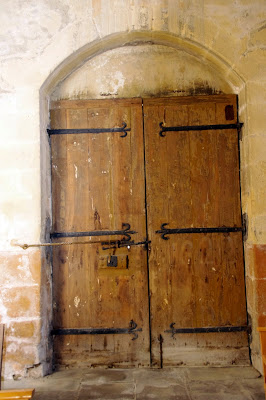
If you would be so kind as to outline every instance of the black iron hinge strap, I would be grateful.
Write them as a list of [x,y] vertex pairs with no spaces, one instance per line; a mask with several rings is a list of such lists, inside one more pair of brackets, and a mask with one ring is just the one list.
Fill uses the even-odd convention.
[[48,136],[52,135],[65,134],[80,134],[84,133],[95,134],[106,133],[110,133],[114,132],[123,133],[120,137],[125,137],[127,136],[127,132],[131,131],[131,128],[127,128],[126,129],[127,125],[124,121],[121,126],[123,127],[113,128],[105,128],[77,129],[47,129]]
[[231,332],[238,332],[245,331],[250,332],[250,326],[245,325],[243,326],[223,326],[207,327],[187,328],[174,328],[175,323],[171,323],[170,325],[170,329],[169,330],[165,330],[165,333],[170,333],[173,338],[175,334],[196,333],[213,333],[218,332],[216,333]]
[[165,236],[168,235],[174,234],[205,233],[221,233],[240,232],[244,232],[245,234],[245,226],[237,227],[214,227],[206,228],[202,227],[198,228],[197,227],[193,228],[189,228],[175,229],[165,228],[168,224],[169,223],[164,223],[161,225],[161,229],[156,231],[156,233],[161,234],[162,239],[167,240],[170,238]]
[[243,123],[227,124],[222,124],[202,125],[181,126],[172,126],[168,127],[164,126],[162,121],[159,125],[161,129],[159,133],[159,134],[162,138],[163,137],[167,136],[163,133],[165,132],[184,131],[197,131],[210,130],[214,130],[237,129],[238,132],[240,132],[243,125]]
[[131,240],[131,235],[137,233],[136,231],[132,230],[130,230],[130,224],[126,223],[122,223],[122,230],[116,230],[112,231],[104,230],[98,231],[76,232],[52,232],[50,235],[51,238],[56,238],[77,237],[86,237],[105,236],[123,236],[123,240],[127,241]]
[[137,340],[138,336],[137,332],[141,332],[143,328],[137,328],[137,323],[133,320],[131,320],[128,328],[90,328],[72,329],[74,328],[66,329],[54,329],[51,331],[51,335],[93,335],[120,334],[129,334],[133,335],[132,341],[133,340]]

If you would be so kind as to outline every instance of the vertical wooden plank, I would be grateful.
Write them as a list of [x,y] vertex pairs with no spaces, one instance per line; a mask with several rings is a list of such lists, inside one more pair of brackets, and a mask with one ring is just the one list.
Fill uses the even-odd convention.
[[[64,188],[60,185],[61,177],[65,179],[66,172],[66,168],[61,168],[57,161],[59,161],[62,163],[66,162],[67,152],[67,139],[64,135],[64,137],[51,136],[51,153],[52,181],[56,183],[52,187],[52,199],[53,211],[58,217],[53,219],[53,231],[60,231],[62,226],[64,226],[65,216],[65,210],[66,194]],[[67,128],[66,114],[66,110],[62,110],[50,110],[51,125],[54,129]]]
[[[158,236],[155,232],[157,228],[159,230],[162,223],[168,222],[169,218],[169,211],[168,204],[163,197],[167,194],[168,174],[166,158],[158,159],[158,155],[167,153],[166,141],[158,141],[159,123],[165,119],[164,108],[160,106],[147,107],[144,109],[145,121],[145,130],[144,131],[145,141],[147,188],[146,186],[147,208],[148,237],[152,244],[151,251],[149,255],[150,300],[151,300],[150,318],[151,324],[151,355],[152,365],[160,365],[160,348],[159,337],[163,321],[158,319],[154,322],[154,316],[157,310],[162,314],[167,313],[168,306],[167,301],[167,296],[168,286],[160,284],[167,281],[169,271],[167,267],[169,263],[168,253],[165,253],[163,260],[161,257],[161,248]],[[162,194],[160,197],[153,194],[158,192]],[[160,147],[165,150],[160,151]]]
[[[215,157],[215,148],[216,131],[193,131],[188,133],[190,142],[191,156],[190,163],[191,175],[191,179],[193,183],[191,191],[191,204],[193,216],[193,227],[205,227],[218,226],[219,213],[217,211],[219,204],[219,193],[217,193],[217,183],[215,173],[216,160]],[[216,124],[215,113],[215,104],[195,103],[197,104],[190,104],[188,108],[189,120],[189,125],[206,124]]]
[[[64,229],[66,216],[66,206],[67,198],[66,185],[62,184],[67,180],[67,170],[64,165],[67,165],[67,136],[51,136],[51,155],[52,183],[52,207],[53,211],[52,226],[52,231],[60,231]],[[53,321],[55,327],[68,326],[68,304],[67,298],[68,288],[68,269],[66,263],[68,255],[68,249],[65,247],[61,247],[53,250],[53,278],[57,285],[53,287]],[[50,112],[51,123],[51,127],[55,129],[63,129],[67,128],[66,110],[57,109]]]
[[[87,163],[87,139],[85,134],[73,134],[67,135],[67,164],[65,167],[68,171],[66,183],[67,187],[66,205],[67,209],[65,231],[88,231],[88,215],[91,215],[88,209],[88,193],[84,186],[88,180]],[[91,282],[90,278],[93,272],[92,267],[95,255],[95,248],[91,245],[90,253],[88,257],[88,245],[71,245],[66,247],[68,256],[66,266],[68,269],[68,291],[65,295],[68,301],[68,326],[79,328],[86,326],[88,320],[85,312],[88,299],[87,293],[90,289],[81,282]],[[87,128],[87,110],[84,106],[78,109],[66,109],[67,126],[69,129]],[[79,345],[79,336],[70,336],[66,338],[67,340],[67,346],[70,350]],[[79,240],[74,239],[74,242]]]

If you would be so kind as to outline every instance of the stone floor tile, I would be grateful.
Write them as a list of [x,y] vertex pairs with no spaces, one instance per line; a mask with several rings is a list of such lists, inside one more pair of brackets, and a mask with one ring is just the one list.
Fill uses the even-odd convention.
[[54,378],[52,379],[60,379],[69,378],[73,379],[74,378],[78,378],[82,376],[88,372],[89,371],[94,371],[88,368],[64,368],[66,369],[62,369],[54,371],[51,376]]
[[251,400],[250,393],[247,391],[243,391],[241,387],[237,381],[229,380],[231,381],[201,381],[197,382],[195,381],[190,383],[191,397],[194,400],[239,400]]
[[132,383],[110,383],[112,384],[94,385],[83,385],[80,390],[78,397],[78,400],[88,400],[92,399],[105,400],[128,400],[135,399],[135,385]]
[[183,368],[147,369],[76,369],[59,371],[49,376],[37,379],[29,378],[16,381],[3,381],[3,389],[28,388],[35,388],[36,392],[34,400],[85,400],[89,399],[100,400],[126,400],[130,399],[139,400],[149,399],[160,400],[189,400],[264,400],[263,378],[253,367],[205,368]]
[[202,381],[206,380],[208,381],[213,380],[217,381],[218,380],[224,380],[247,379],[254,379],[260,377],[260,373],[252,367],[237,367],[215,368],[207,367],[203,368],[197,367],[193,367],[191,368],[187,368],[188,374],[188,378],[192,380]]
[[166,368],[164,369],[139,369],[134,370],[133,377],[134,375],[134,380],[140,383],[153,382],[153,385],[161,385],[165,382],[172,383],[172,384],[177,383],[182,383],[187,380],[187,376],[188,376],[186,368]]
[[50,391],[48,392],[36,392],[33,398],[35,400],[76,400],[77,398],[77,393],[75,392],[64,392]]
[[129,369],[96,369],[92,369],[94,370],[87,371],[82,377],[81,384],[91,384],[93,383],[98,384],[102,383],[100,384],[115,382],[133,382],[133,370]]
[[50,375],[43,378],[33,379],[29,379],[27,378],[20,381],[4,381],[4,384],[2,385],[2,389],[11,389],[34,388],[39,390],[37,391],[65,391],[63,392],[72,391],[77,391],[79,387],[81,379],[81,376],[68,377],[60,378],[54,378],[54,375]]
[[191,398],[188,389],[179,385],[167,385],[164,387],[160,387],[152,385],[148,385],[141,388],[143,389],[139,391],[137,386],[137,390],[136,399],[139,400],[190,400]]
[[265,396],[263,379],[255,379],[251,380],[242,380],[238,383],[242,391],[245,395],[249,394],[250,395],[250,399],[255,400],[265,400]]

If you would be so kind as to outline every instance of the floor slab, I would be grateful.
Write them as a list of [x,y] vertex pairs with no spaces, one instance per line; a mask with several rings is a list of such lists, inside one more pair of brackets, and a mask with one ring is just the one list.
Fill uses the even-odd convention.
[[251,367],[209,368],[183,368],[147,369],[72,369],[59,371],[47,377],[36,379],[28,378],[17,381],[3,381],[3,389],[27,388],[35,388],[34,400],[112,400],[116,399],[123,400],[197,400],[265,400],[263,384],[263,379],[259,373]]

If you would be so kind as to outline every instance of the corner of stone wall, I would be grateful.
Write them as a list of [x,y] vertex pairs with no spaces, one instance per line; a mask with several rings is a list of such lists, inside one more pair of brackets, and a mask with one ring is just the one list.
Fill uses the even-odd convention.
[[45,256],[44,258],[41,249],[29,249],[13,252],[0,253],[0,259],[1,265],[5,267],[5,278],[0,279],[1,293],[1,321],[5,326],[3,353],[3,367],[2,374],[5,379],[18,379],[28,376],[42,376],[51,370],[51,345],[49,345],[50,322],[51,306],[47,308],[47,304],[51,304],[50,293],[51,293],[50,286],[49,267],[50,259]]

